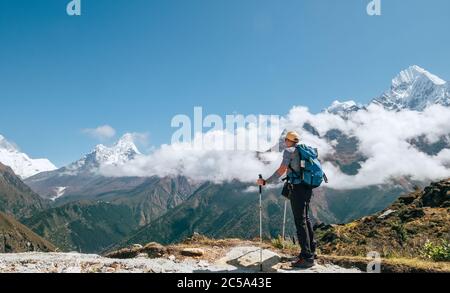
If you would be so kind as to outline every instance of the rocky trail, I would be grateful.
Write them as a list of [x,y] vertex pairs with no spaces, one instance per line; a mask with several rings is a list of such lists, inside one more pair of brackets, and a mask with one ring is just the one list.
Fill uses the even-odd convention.
[[[0,254],[0,273],[7,273],[214,273],[259,273],[259,266],[260,250],[258,246],[237,246],[225,248],[214,247],[207,251],[201,248],[184,248],[179,255],[166,255],[156,258],[142,253],[132,258],[115,258],[105,257],[93,254],[67,253],[42,253],[38,252],[7,254]],[[294,273],[360,273],[360,269],[352,268],[348,269],[332,264],[317,263],[313,268],[303,270],[291,268],[287,257],[278,254],[272,250],[265,248],[263,252],[263,272]]]

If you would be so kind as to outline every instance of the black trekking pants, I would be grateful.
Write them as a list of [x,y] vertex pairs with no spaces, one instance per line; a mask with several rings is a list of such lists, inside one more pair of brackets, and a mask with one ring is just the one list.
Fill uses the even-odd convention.
[[309,215],[309,206],[312,194],[312,188],[303,185],[296,184],[293,191],[292,195],[290,199],[291,203],[291,207],[293,212],[297,234],[298,239],[301,249],[300,257],[305,258],[303,259],[313,260],[316,247],[316,244],[314,238],[314,233]]

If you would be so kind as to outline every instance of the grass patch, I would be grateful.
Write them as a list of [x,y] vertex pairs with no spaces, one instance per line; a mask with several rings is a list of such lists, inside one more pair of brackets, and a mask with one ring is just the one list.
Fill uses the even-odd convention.
[[425,259],[432,260],[436,262],[439,262],[444,261],[449,262],[450,260],[450,244],[447,240],[442,240],[441,243],[434,243],[428,240],[424,245],[421,252],[421,256]]
[[290,251],[291,250],[295,250],[299,248],[290,240],[285,240],[280,236],[278,236],[278,237],[271,240],[271,243],[273,247],[281,250],[286,250]]
[[396,233],[399,244],[403,247],[407,241],[408,239],[408,235],[406,230],[403,224],[401,223],[394,223],[392,226],[393,231],[397,232]]
[[[381,258],[381,272],[384,273],[450,273],[450,262],[437,262],[415,258]],[[319,255],[319,258],[326,262],[330,262],[347,268],[356,267],[365,272],[369,261],[366,257],[350,256]]]

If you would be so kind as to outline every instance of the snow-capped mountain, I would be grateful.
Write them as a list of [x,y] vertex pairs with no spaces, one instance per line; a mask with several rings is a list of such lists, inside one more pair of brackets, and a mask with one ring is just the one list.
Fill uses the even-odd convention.
[[[396,111],[406,109],[418,111],[422,111],[430,105],[439,104],[445,106],[450,106],[450,84],[437,76],[416,65],[413,65],[399,73],[392,81],[390,89],[386,91],[379,97],[373,99],[369,104],[381,105],[386,109]],[[359,104],[352,100],[342,102],[335,100],[331,106],[323,110],[323,112],[338,115],[344,118],[348,118],[348,116],[357,111],[366,109],[367,106]]]
[[[53,171],[40,173],[26,179],[25,183],[44,198],[48,198],[54,200],[61,197],[73,194],[81,195],[92,191],[92,186],[95,186],[103,191],[111,189],[124,188],[125,186],[139,184],[142,180],[124,179],[122,183],[120,178],[116,180],[112,179],[110,181],[99,174],[99,167],[107,165],[119,165],[124,164],[141,154],[134,143],[132,134],[125,134],[117,143],[110,147],[103,145],[97,145],[92,152],[84,156],[77,161],[59,169]],[[89,191],[84,190],[89,188]]]
[[19,176],[23,179],[34,175],[41,172],[54,170],[57,168],[47,159],[31,159],[26,153],[20,152],[18,148],[8,141],[0,134],[0,162],[8,166]]
[[141,154],[133,141],[133,134],[125,134],[118,142],[111,147],[108,147],[101,144],[96,146],[94,150],[79,160],[59,170],[69,175],[75,175],[80,172],[85,173],[96,173],[96,172],[100,166],[111,165],[121,165],[135,158],[135,156]]
[[354,101],[352,100],[341,102],[337,100],[335,100],[330,107],[327,108],[323,111],[333,114],[342,115],[340,116],[345,116],[352,112],[354,112],[364,108],[364,106],[360,104],[358,104]]
[[414,65],[399,73],[392,81],[391,88],[380,97],[374,99],[372,103],[381,105],[387,109],[392,110],[398,110],[407,109],[421,111],[425,109],[428,105],[439,104],[445,106],[450,106],[450,87],[447,82],[416,65]]

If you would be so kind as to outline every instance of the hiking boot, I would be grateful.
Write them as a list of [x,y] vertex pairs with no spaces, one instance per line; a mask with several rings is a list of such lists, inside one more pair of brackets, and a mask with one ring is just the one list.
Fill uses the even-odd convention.
[[[313,255],[313,259],[319,259],[319,257],[314,251]],[[300,255],[296,257],[296,259],[303,258],[304,258],[304,257]]]
[[304,269],[310,268],[314,266],[315,265],[314,260],[307,260],[302,258],[298,258],[297,260],[291,263],[292,267]]

